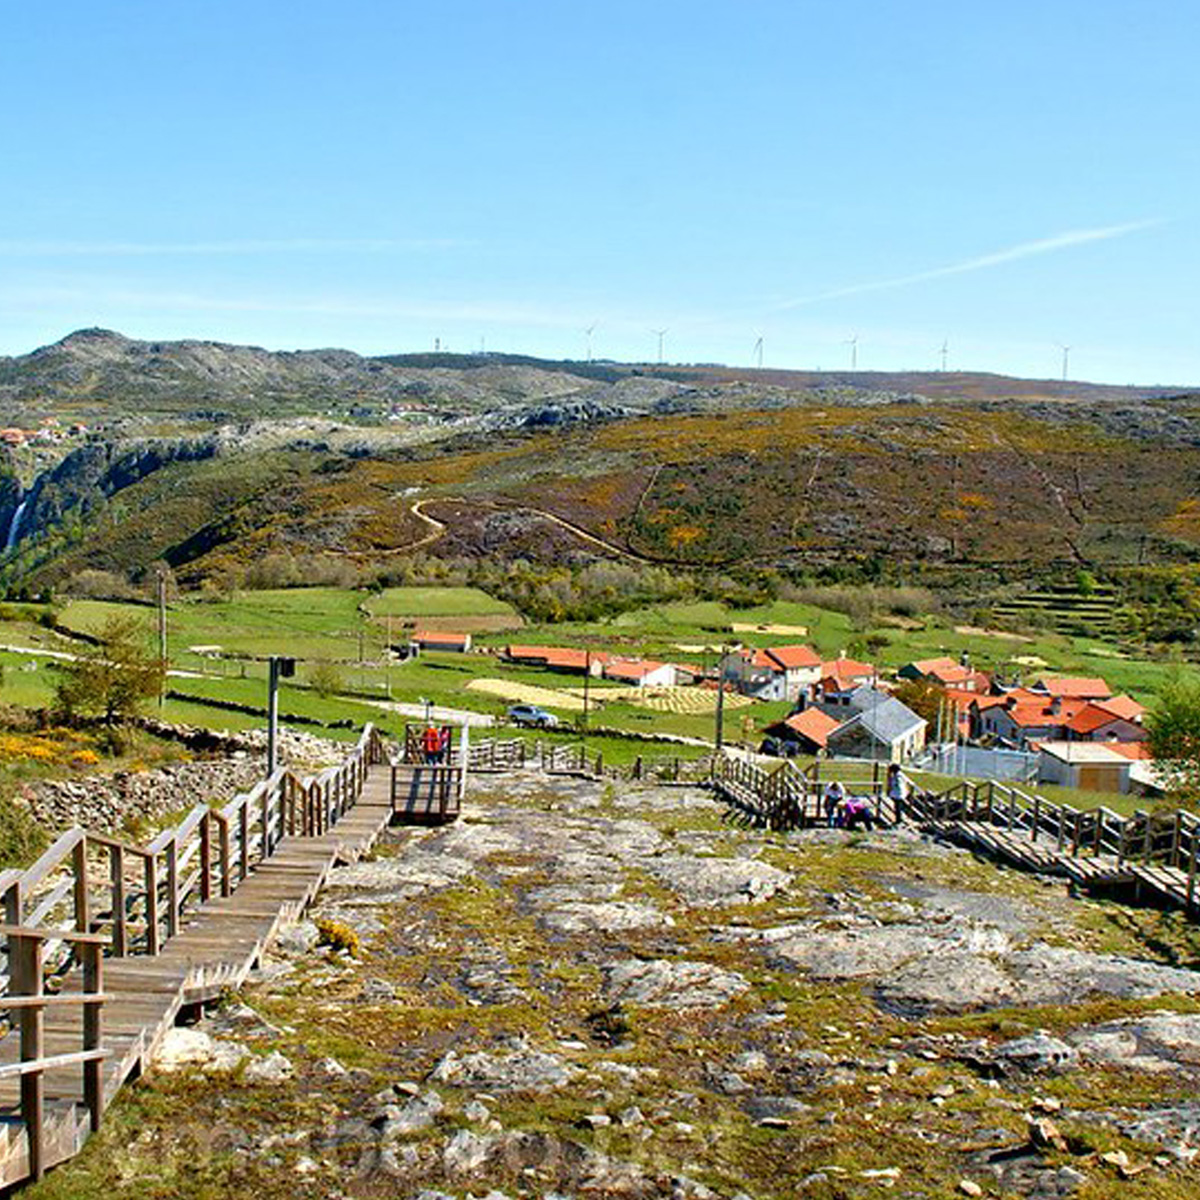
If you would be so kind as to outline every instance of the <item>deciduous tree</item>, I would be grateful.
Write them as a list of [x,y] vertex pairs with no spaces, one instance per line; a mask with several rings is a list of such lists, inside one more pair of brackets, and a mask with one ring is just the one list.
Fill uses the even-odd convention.
[[1160,694],[1158,705],[1145,717],[1150,749],[1156,761],[1156,769],[1172,800],[1181,805],[1195,810],[1200,808],[1200,681],[1180,676],[1171,681]]
[[115,617],[106,622],[97,635],[98,643],[79,651],[74,659],[64,664],[56,692],[58,706],[66,717],[101,716],[109,725],[125,720],[134,715],[146,700],[158,695],[164,677],[164,665],[151,649],[148,628],[132,617]]

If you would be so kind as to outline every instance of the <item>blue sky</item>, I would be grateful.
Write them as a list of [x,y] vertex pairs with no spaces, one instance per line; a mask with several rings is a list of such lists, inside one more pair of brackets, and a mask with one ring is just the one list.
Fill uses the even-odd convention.
[[1067,344],[1072,378],[1200,385],[1197,315],[1200,90],[1193,84],[1200,6],[1170,1],[1012,0],[1003,5],[877,0],[851,6],[758,0],[743,4],[616,0],[600,5],[342,0],[338,5],[252,0],[61,0],[53,6],[8,5],[0,47],[0,353],[22,353],[82,326],[101,325],[143,338],[203,337],[283,348],[340,346],[371,354],[445,347],[584,357],[590,325],[595,356],[652,361],[661,328],[667,360],[751,363],[760,336],[767,366],[847,368],[854,337],[860,369],[934,369],[945,342],[949,367],[1057,377]]

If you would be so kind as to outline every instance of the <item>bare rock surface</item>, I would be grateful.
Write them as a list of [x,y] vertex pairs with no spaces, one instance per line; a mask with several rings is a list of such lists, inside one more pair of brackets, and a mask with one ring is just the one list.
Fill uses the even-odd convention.
[[647,867],[654,877],[680,895],[689,905],[706,907],[763,902],[770,899],[788,884],[791,878],[789,873],[766,863],[750,860],[734,860],[671,856],[653,860]]
[[1092,1061],[1147,1070],[1175,1070],[1181,1067],[1200,1071],[1200,1013],[1159,1012],[1140,1017],[1128,1018],[1080,1028],[1067,1035],[1067,1040],[1079,1055]]
[[539,919],[542,926],[551,931],[570,934],[593,932],[610,932],[669,927],[675,924],[674,920],[652,905],[627,901],[592,902],[576,901],[562,904],[543,913]]
[[[123,1179],[158,1178],[174,1152],[183,1172],[220,1171],[225,1194],[288,1194],[368,1200],[376,1196],[778,1200],[784,1197],[993,1195],[1116,1200],[1136,1180],[1134,1195],[1194,1195],[1200,1109],[1190,1097],[1200,1073],[1200,976],[1169,961],[1189,959],[1188,932],[1147,912],[1069,897],[1064,886],[997,869],[907,828],[862,836],[826,829],[779,835],[731,827],[702,790],[522,773],[476,780],[466,816],[450,828],[389,830],[370,861],[336,869],[313,911],[346,920],[364,940],[357,958],[320,943],[309,919],[284,929],[266,969],[235,998],[165,1042],[148,1129],[116,1154]],[[181,1127],[206,1133],[174,1145],[158,1122],[176,1097]]]
[[748,989],[750,985],[742,975],[701,962],[684,962],[661,960],[646,962],[634,960],[613,963],[605,967],[606,988],[610,996],[618,1002],[638,1004],[649,1007],[674,1009],[709,1008],[720,1006]]
[[452,1050],[439,1061],[430,1074],[431,1082],[452,1083],[482,1091],[515,1092],[552,1090],[570,1082],[578,1072],[575,1068],[556,1055],[534,1050],[520,1049],[502,1055],[480,1052],[460,1056]]

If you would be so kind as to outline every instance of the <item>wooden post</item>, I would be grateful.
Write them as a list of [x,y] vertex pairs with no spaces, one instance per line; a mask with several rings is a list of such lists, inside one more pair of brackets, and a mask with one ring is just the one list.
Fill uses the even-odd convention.
[[269,787],[264,787],[261,795],[260,810],[261,827],[260,840],[260,860],[264,860],[270,857],[271,852],[270,831],[270,791]]
[[119,845],[112,845],[110,849],[110,867],[113,927],[112,940],[112,952],[115,957],[125,956],[127,950],[126,925],[126,897],[124,873],[124,848]]
[[643,760],[640,754],[635,757],[633,777],[638,780],[642,779],[643,767]]
[[199,881],[201,902],[207,902],[211,897],[211,813],[205,813],[200,822],[199,831],[199,840],[200,874]]
[[160,950],[157,855],[150,854],[143,859],[144,871],[144,884],[146,895],[147,944],[147,955],[156,956]]
[[240,880],[245,880],[249,873],[250,838],[249,833],[249,802],[243,801],[238,810],[239,834],[239,872]]
[[[83,1067],[84,1100],[89,1112],[90,1129],[94,1132],[98,1130],[103,1112],[102,1060],[86,1060]],[[90,943],[81,947],[83,962],[83,992],[97,995],[102,992],[102,946],[98,943]],[[83,1051],[100,1050],[102,1036],[102,1000],[85,1001],[83,1007]],[[147,862],[148,866],[155,861],[151,857]]]
[[231,872],[229,823],[222,817],[218,817],[218,850],[220,893],[222,897],[228,897],[233,891]]
[[1036,842],[1040,820],[1040,811],[1041,799],[1040,795],[1035,795],[1032,824],[1031,837],[1031,841]]
[[[42,1071],[38,1069],[22,1075],[20,1081],[21,1117],[26,1128],[28,1144],[29,1176],[37,1181],[43,1178],[45,1170],[44,1153],[44,1080]],[[13,996],[39,996],[43,993],[41,939],[35,936],[9,935],[9,954],[10,984]],[[24,1064],[44,1058],[44,1009],[38,1005],[19,1010],[20,1058]]]
[[8,924],[19,925],[23,923],[23,888],[19,880],[11,884],[4,897],[5,919]]
[[1197,830],[1194,825],[1190,832],[1190,848],[1187,885],[1187,909],[1190,912],[1195,910],[1195,891],[1197,871],[1197,859],[1200,848],[1200,841],[1197,837]]
[[167,918],[167,935],[169,940],[177,935],[179,927],[179,888],[178,865],[178,840],[174,836],[166,846],[167,896],[168,905]]
[[80,932],[88,932],[90,928],[90,913],[87,874],[87,841],[86,836],[79,840],[72,852],[73,862],[73,888],[75,929]]
[[1175,867],[1178,863],[1181,840],[1183,816],[1182,810],[1177,809],[1175,814],[1171,845],[1169,865]]

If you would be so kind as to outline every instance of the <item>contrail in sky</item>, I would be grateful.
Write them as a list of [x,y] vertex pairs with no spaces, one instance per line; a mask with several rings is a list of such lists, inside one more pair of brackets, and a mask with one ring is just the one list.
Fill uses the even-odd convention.
[[956,263],[904,276],[847,286],[788,301],[776,306],[776,310],[785,310],[832,299],[897,288],[949,276],[973,272],[1079,245],[1118,238],[1162,224],[1161,218],[1092,229],[1070,231],[1050,237],[1023,243],[989,254],[972,258]]
[[131,242],[43,241],[0,240],[0,257],[62,256],[67,257],[98,257],[180,255],[229,255],[295,253],[419,251],[457,246],[463,243],[453,239],[342,239],[297,238],[277,240],[252,239],[240,240],[150,243]]

